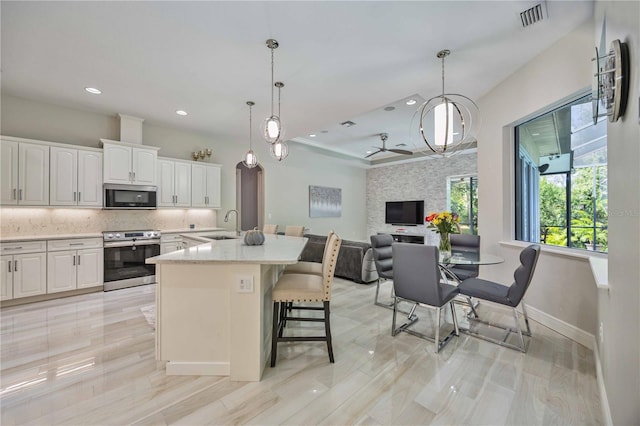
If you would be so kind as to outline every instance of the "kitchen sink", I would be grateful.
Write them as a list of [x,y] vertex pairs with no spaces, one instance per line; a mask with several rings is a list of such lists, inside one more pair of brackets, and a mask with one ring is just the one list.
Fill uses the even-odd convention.
[[235,239],[238,237],[233,237],[221,235],[206,235],[200,237],[214,240],[222,240]]

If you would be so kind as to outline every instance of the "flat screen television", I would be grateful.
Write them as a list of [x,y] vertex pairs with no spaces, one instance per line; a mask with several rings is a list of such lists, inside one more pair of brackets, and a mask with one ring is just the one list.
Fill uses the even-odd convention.
[[385,223],[395,225],[418,225],[424,223],[424,200],[417,200],[415,201],[392,201],[386,202],[385,217]]

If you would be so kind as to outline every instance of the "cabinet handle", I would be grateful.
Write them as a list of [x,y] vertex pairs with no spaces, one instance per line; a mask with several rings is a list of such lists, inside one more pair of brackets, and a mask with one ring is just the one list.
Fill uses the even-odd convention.
[[12,262],[10,261],[6,262],[8,263],[8,272],[11,273],[12,273]]
[[18,200],[22,200],[22,189],[19,189],[18,192]]
[[81,200],[81,192],[78,192],[78,202],[82,201]]
[[6,247],[2,249],[4,250],[19,250],[23,248],[22,246],[17,246],[19,247]]
[[81,263],[81,257],[79,254],[77,257],[77,265],[79,266]]
[[17,200],[17,189],[15,188],[14,187],[12,195],[12,199]]
[[14,272],[17,272],[18,270],[18,261],[16,260],[14,260]]
[[82,246],[85,244],[81,242],[79,243],[71,243],[68,245],[73,246]]
[[77,200],[76,201],[77,194],[75,191],[73,194],[73,201],[76,202]]
[[207,196],[205,196],[205,204],[208,205],[209,203],[209,197]]
[[74,254],[72,262],[73,266],[77,265],[76,264],[76,257]]
[[134,182],[136,178],[136,174],[134,170],[133,175],[133,180]]

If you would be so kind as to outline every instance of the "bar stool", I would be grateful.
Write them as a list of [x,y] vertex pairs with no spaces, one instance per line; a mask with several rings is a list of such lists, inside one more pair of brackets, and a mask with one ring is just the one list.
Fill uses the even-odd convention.
[[[283,274],[276,283],[272,292],[273,308],[272,348],[271,353],[271,368],[276,364],[278,342],[326,341],[330,362],[334,363],[330,326],[330,308],[331,290],[338,254],[342,240],[337,234],[332,234],[324,254],[322,265],[322,275],[304,274]],[[300,321],[325,322],[325,336],[299,336],[291,337],[283,336],[287,321]],[[294,310],[302,310],[323,311],[323,317],[299,317],[289,316],[287,308],[293,303],[322,303],[323,307],[315,306],[293,306]]]
[[263,227],[263,233],[266,234],[277,234],[278,226],[277,224],[265,224]]
[[[298,263],[286,266],[283,274],[298,273],[307,274],[322,275],[322,263],[314,262],[303,261],[299,261]],[[330,230],[327,236],[325,245],[323,253],[323,257],[326,252],[330,242],[331,236],[335,234],[334,230]]]
[[290,236],[303,237],[304,231],[304,226],[289,226],[289,225],[285,227],[285,234],[286,236]]

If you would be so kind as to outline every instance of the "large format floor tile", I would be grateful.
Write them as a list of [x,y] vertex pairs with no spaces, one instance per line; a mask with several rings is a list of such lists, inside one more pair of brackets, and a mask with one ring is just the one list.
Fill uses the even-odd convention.
[[[279,344],[277,367],[266,369],[261,383],[233,382],[224,377],[198,376],[166,376],[163,363],[155,361],[154,330],[145,317],[154,301],[154,285],[93,294],[1,309],[1,424],[148,425],[179,424],[284,424],[299,425],[322,424],[484,424],[499,425],[602,424],[592,351],[544,327],[532,322],[533,334],[528,353],[524,354],[464,335],[454,339],[437,355],[433,344],[408,334],[391,337],[391,311],[372,304],[375,288],[336,278],[333,290],[331,321],[336,362],[330,365],[324,343]],[[420,309],[417,327],[428,333],[434,323],[431,310]],[[479,312],[507,322],[512,316],[482,303]],[[322,324],[290,323],[286,333],[296,334]],[[382,290],[389,296],[389,283]]]

